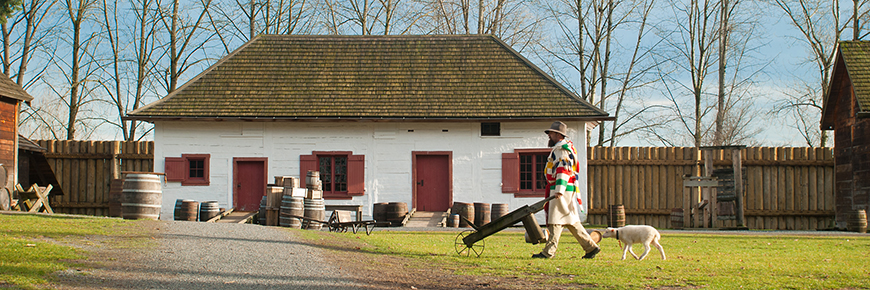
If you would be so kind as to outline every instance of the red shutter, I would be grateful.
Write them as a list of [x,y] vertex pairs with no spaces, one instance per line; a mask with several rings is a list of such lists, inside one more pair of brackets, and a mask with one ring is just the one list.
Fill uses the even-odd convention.
[[365,160],[364,155],[349,155],[348,158],[348,194],[356,196],[363,195],[365,190]]
[[308,170],[317,170],[317,162],[316,155],[300,155],[300,188],[306,188],[307,186],[306,182]]
[[186,172],[185,167],[185,158],[179,157],[166,157],[165,160],[164,170],[165,176],[166,181],[184,181]]
[[502,193],[517,193],[519,190],[520,175],[519,164],[519,153],[502,153]]

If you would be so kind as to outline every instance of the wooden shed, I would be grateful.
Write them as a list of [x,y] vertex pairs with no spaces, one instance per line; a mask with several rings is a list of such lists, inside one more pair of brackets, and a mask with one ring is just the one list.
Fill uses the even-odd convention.
[[23,102],[30,102],[33,98],[21,87],[4,74],[0,73],[0,209],[5,210],[9,208],[12,190],[17,182],[18,144],[18,120],[20,105]]
[[870,67],[870,41],[841,41],[838,46],[830,85],[824,99],[821,123],[821,130],[835,130],[835,148],[834,152],[835,162],[835,207],[837,228],[846,228],[850,213],[862,209],[866,211],[870,208],[870,117]]

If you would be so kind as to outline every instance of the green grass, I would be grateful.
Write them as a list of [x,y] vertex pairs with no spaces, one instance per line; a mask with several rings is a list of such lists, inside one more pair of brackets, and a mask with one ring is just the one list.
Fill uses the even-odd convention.
[[[376,231],[372,235],[307,231],[294,231],[304,238],[328,245],[341,240],[353,249],[374,255],[392,255],[413,259],[462,275],[486,275],[499,277],[524,277],[556,284],[575,284],[600,288],[699,287],[718,289],[835,289],[850,288],[867,289],[870,285],[870,235],[829,237],[814,236],[732,235],[713,235],[698,233],[665,233],[662,240],[668,259],[663,261],[655,248],[644,261],[637,261],[630,257],[625,261],[619,260],[621,252],[614,238],[601,241],[602,251],[594,260],[583,260],[581,247],[570,235],[564,234],[556,257],[547,260],[531,259],[531,255],[540,251],[543,246],[524,243],[522,232],[504,231],[484,239],[485,250],[480,257],[457,256],[453,244],[458,232],[404,232]],[[75,262],[87,258],[87,253],[67,244],[130,249],[153,247],[154,243],[141,221],[99,218],[83,218],[55,215],[0,215],[0,288],[11,286],[26,289],[45,288],[53,272],[74,267],[89,267]],[[635,252],[642,252],[642,246],[635,246]]]
[[[137,223],[118,219],[94,218],[83,218],[59,215],[17,215],[0,215],[0,288],[11,285],[17,288],[28,289],[38,289],[46,284],[51,273],[80,265],[72,261],[86,258],[85,252],[75,247],[63,245],[72,244],[102,246],[101,242],[95,242],[90,239],[95,236],[103,237],[134,236],[140,231],[134,227]],[[111,246],[123,248],[139,247],[150,243],[143,239],[123,239],[125,240],[111,242]]]
[[[485,249],[481,256],[463,257],[455,253],[454,240],[458,233],[448,232],[400,232],[378,231],[369,236],[363,235],[321,233],[317,235],[332,235],[331,239],[351,239],[364,242],[360,249],[367,252],[384,255],[397,255],[430,262],[461,275],[486,275],[508,277],[533,277],[557,284],[574,284],[606,288],[683,287],[699,287],[719,289],[747,288],[752,289],[817,289],[870,288],[870,236],[848,237],[741,235],[710,235],[689,233],[665,234],[661,240],[668,259],[663,261],[654,246],[644,261],[636,261],[629,253],[626,260],[620,260],[622,253],[616,240],[608,238],[601,242],[602,252],[593,260],[580,259],[584,254],[579,244],[567,233],[563,235],[557,255],[551,259],[530,259],[531,255],[540,251],[543,245],[525,244],[522,232],[501,232],[484,239]],[[639,255],[643,250],[643,245],[634,245],[634,251]]]

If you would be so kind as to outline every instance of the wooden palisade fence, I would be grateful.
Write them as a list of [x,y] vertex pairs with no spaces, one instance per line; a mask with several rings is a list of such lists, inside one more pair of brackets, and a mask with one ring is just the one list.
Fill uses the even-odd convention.
[[[812,230],[832,227],[834,215],[834,162],[831,148],[750,147],[742,150],[745,185],[745,206],[746,226],[752,229]],[[669,229],[671,208],[683,208],[684,199],[683,176],[698,176],[704,161],[698,161],[693,147],[592,147],[588,152],[589,208],[589,223],[598,225],[606,224],[609,205],[625,205],[626,224],[645,224]],[[44,140],[37,143],[48,150],[45,155],[66,195],[52,198],[51,203],[56,212],[101,216],[108,216],[109,186],[118,171],[153,172],[153,141],[62,141]],[[714,166],[725,167],[731,165],[730,151],[715,150],[714,155]],[[715,227],[735,227],[734,221],[719,221]],[[113,161],[119,164],[115,170]]]
[[121,178],[120,171],[130,171],[149,172],[153,171],[153,141],[72,141],[42,140],[36,142],[41,146],[47,149],[45,156],[65,194],[61,196],[55,196],[50,199],[50,203],[55,212],[64,213],[100,216],[108,216],[109,192],[111,181],[115,178]]
[[[749,147],[742,150],[742,163],[745,170],[744,198],[746,226],[752,229],[813,230],[832,228],[834,216],[834,163],[832,148]],[[610,205],[621,205],[625,206],[626,224],[645,224],[660,228],[669,228],[671,208],[683,208],[684,200],[683,175],[698,176],[698,172],[703,172],[703,161],[697,161],[695,147],[595,147],[588,150],[589,206],[589,222],[593,224],[607,224],[607,215]],[[730,167],[732,163],[730,150],[714,150],[713,159],[715,168]],[[714,227],[735,227],[735,221],[717,221]]]

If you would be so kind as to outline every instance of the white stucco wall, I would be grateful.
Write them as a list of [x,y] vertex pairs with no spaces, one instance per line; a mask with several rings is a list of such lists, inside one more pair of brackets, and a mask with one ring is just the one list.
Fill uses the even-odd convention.
[[[181,186],[180,182],[166,182],[164,186],[161,219],[171,220],[176,199],[217,200],[221,207],[228,207],[233,203],[232,170],[233,157],[268,157],[268,180],[272,182],[273,176],[284,175],[300,176],[300,155],[307,155],[314,151],[351,151],[355,155],[365,155],[365,194],[349,200],[327,200],[326,204],[363,204],[365,215],[371,215],[371,204],[379,202],[406,202],[410,208],[412,199],[412,151],[453,151],[453,202],[509,203],[511,210],[539,200],[539,198],[514,198],[514,194],[501,193],[501,154],[524,148],[546,148],[547,140],[543,130],[549,128],[552,121],[518,122],[501,122],[501,137],[480,136],[480,122],[229,122],[155,121],[155,171],[163,172],[165,157],[179,157],[183,154],[210,154],[210,186]],[[569,127],[569,138],[575,142],[584,169],[586,157],[585,122],[566,122]],[[585,202],[587,196],[586,174],[581,174],[581,196]],[[535,217],[543,222],[543,211]]]

